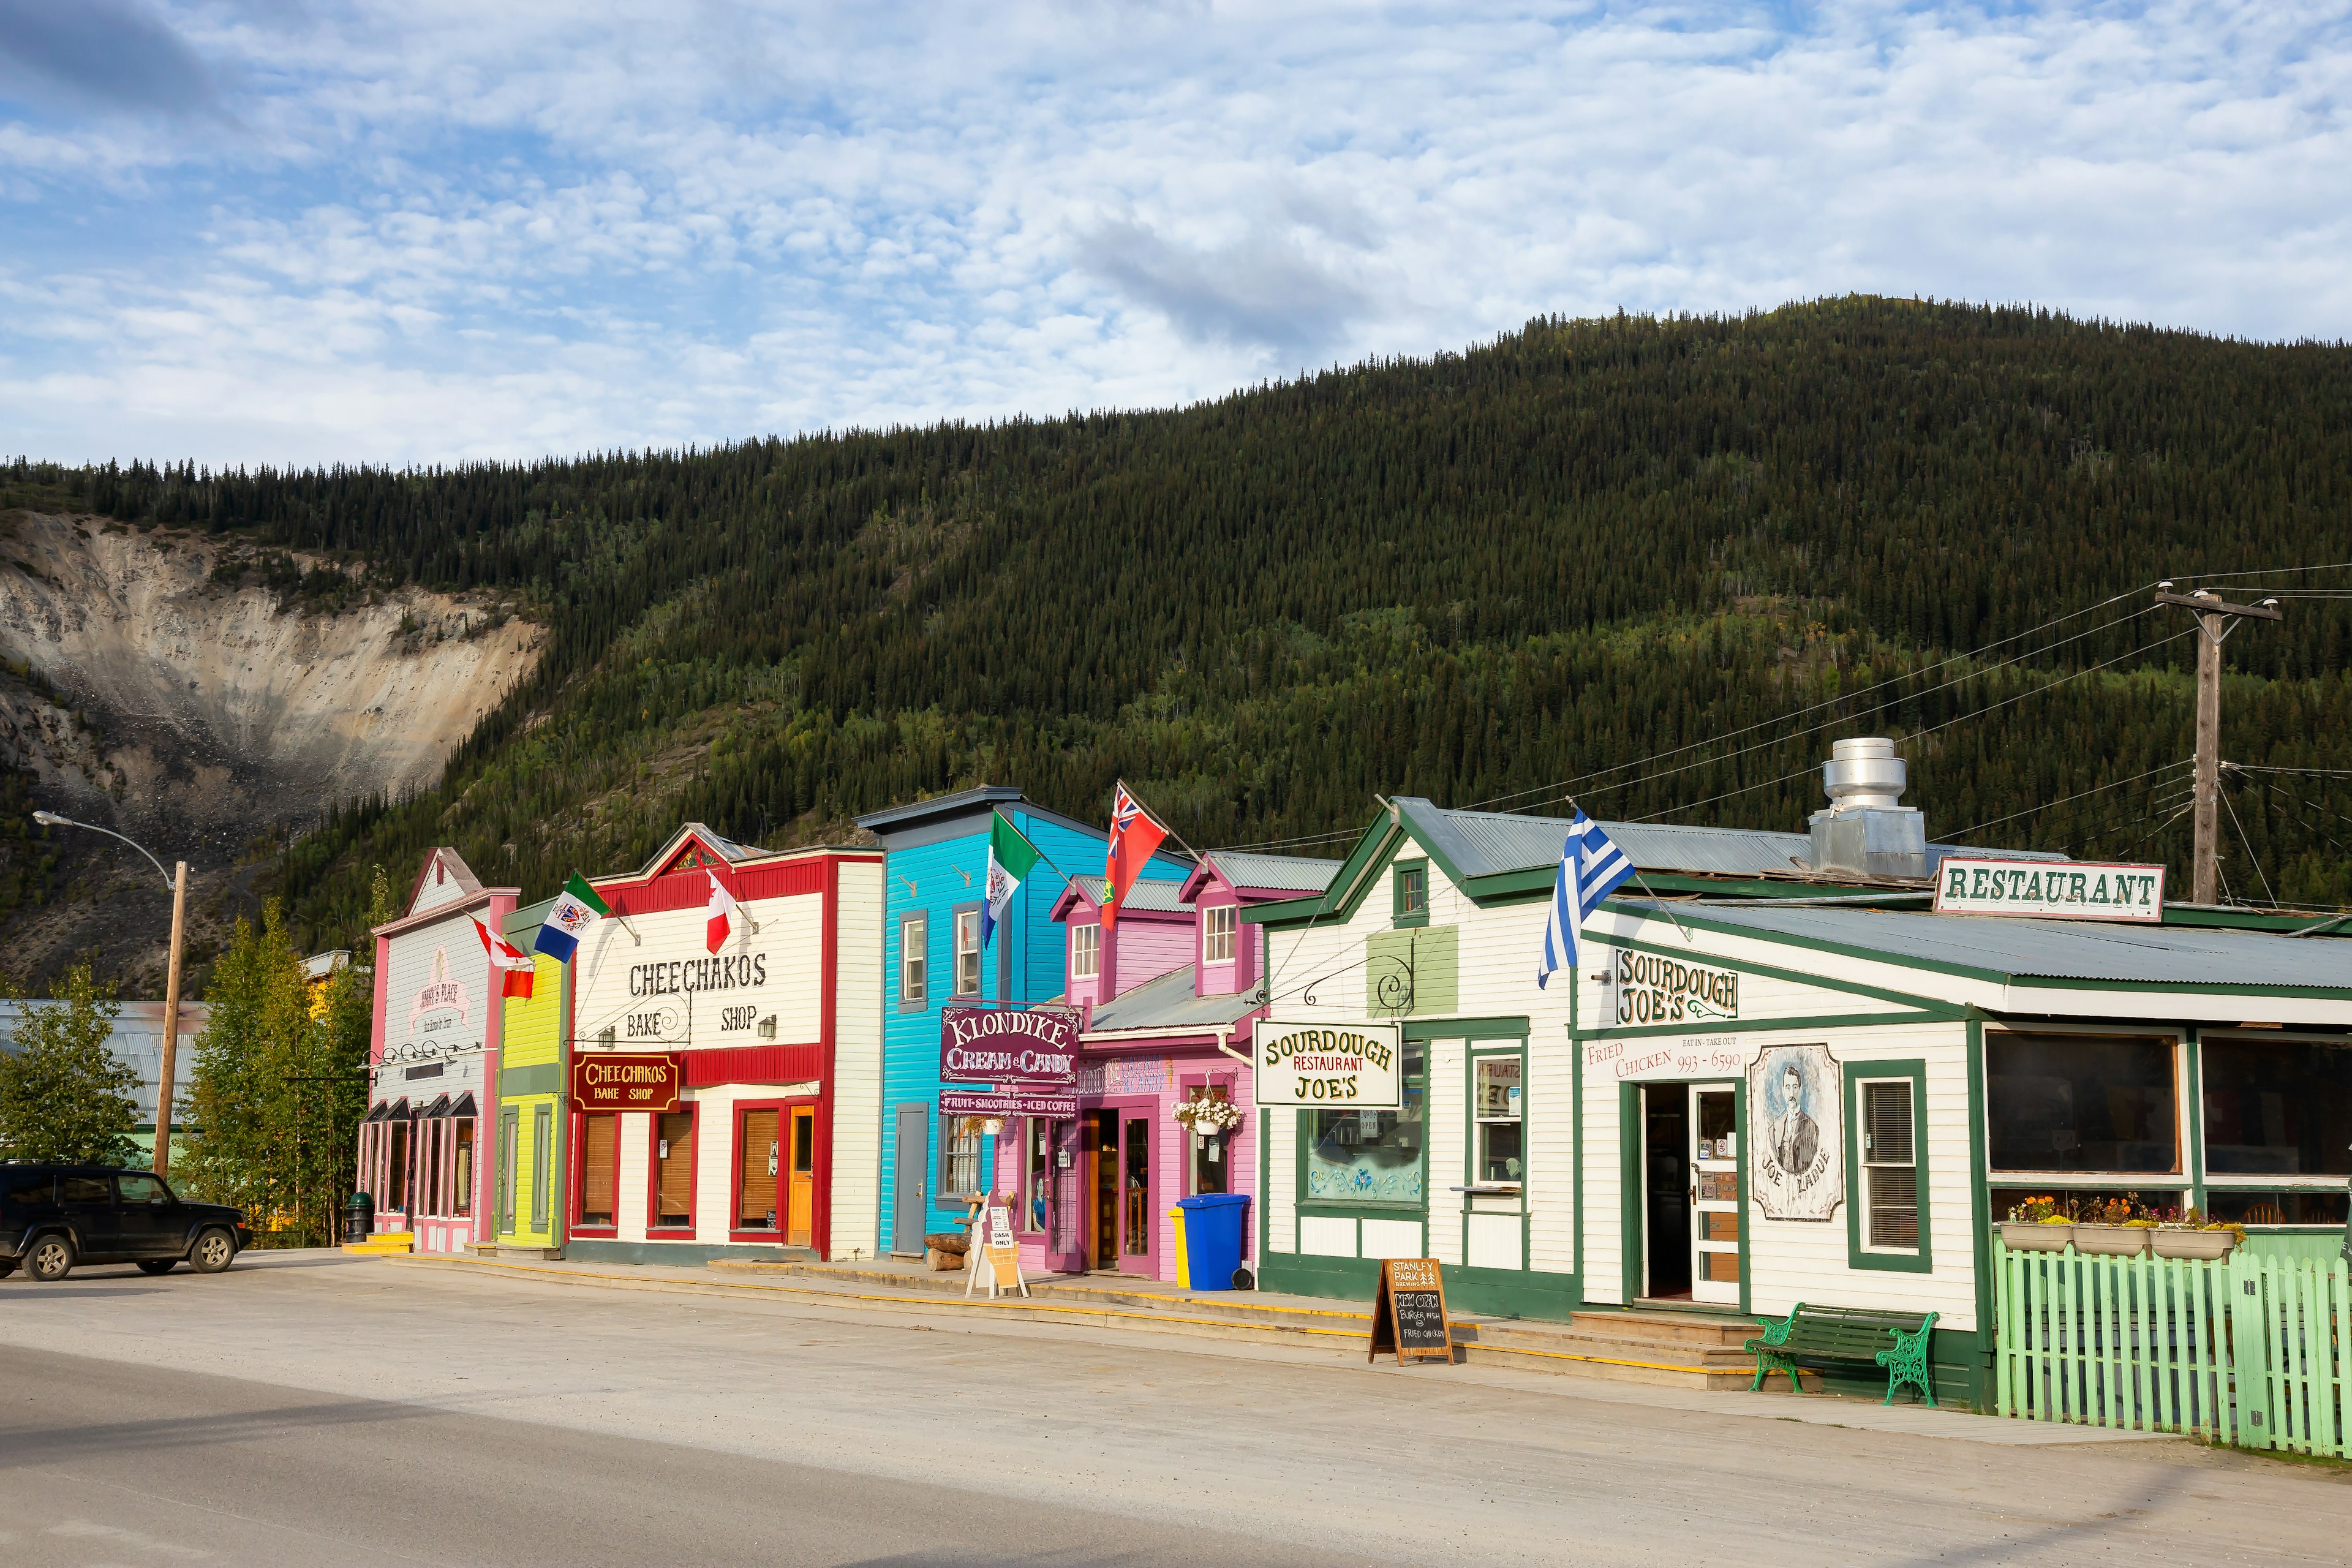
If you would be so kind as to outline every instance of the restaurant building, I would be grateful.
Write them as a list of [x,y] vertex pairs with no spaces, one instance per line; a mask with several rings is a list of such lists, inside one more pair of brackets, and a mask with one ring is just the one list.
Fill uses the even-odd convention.
[[[898,1255],[921,1255],[926,1235],[962,1229],[971,1200],[985,1193],[999,1166],[1004,1119],[942,1110],[941,1092],[985,1090],[986,1083],[952,1083],[941,1075],[943,1016],[949,1006],[1027,1007],[1060,999],[1066,982],[1065,933],[1051,913],[1070,877],[1103,868],[1107,834],[1028,802],[1015,787],[984,785],[860,816],[857,824],[878,837],[888,858],[878,986],[885,1043],[878,1227],[882,1249]],[[982,908],[992,818],[999,811],[1045,858],[1013,894],[992,941],[983,941]],[[1192,869],[1191,864],[1163,854],[1146,863],[1143,879],[1174,887]],[[1044,1245],[1034,1239],[1026,1247],[1034,1262]]]
[[[772,852],[730,842],[698,823],[688,823],[637,873],[590,879],[613,913],[586,931],[570,964],[564,1257],[572,1259],[696,1263],[721,1257],[869,1258],[875,1255],[876,1168],[881,1085],[880,983],[883,856],[879,850],[830,847]],[[735,900],[722,935],[713,940],[713,886]]]
[[499,984],[474,921],[499,931],[514,907],[517,889],[484,887],[454,848],[439,847],[426,856],[399,918],[376,928],[369,1108],[360,1131],[357,1184],[373,1195],[377,1234],[407,1234],[416,1252],[457,1252],[492,1243],[492,1185],[482,1152],[484,1108],[495,1106],[504,1019]]
[[[1320,891],[1339,862],[1213,850],[1180,883],[1139,883],[1110,928],[1102,923],[1103,879],[1075,877],[1052,907],[1066,933],[1068,1002],[1081,1012],[1075,1120],[1028,1118],[1000,1145],[999,1189],[1020,1194],[1024,1264],[1057,1271],[1115,1270],[1165,1280],[1178,1279],[1172,1210],[1181,1197],[1214,1194],[1255,1194],[1257,1162],[1247,1053],[1251,1023],[1264,1012],[1264,931],[1239,921],[1243,907]],[[1230,1127],[1213,1127],[1186,1110],[1202,1101],[1222,1101],[1240,1119]]]
[[[1546,1319],[1611,1310],[1780,1316],[1801,1303],[1934,1310],[1937,1397],[1981,1407],[1988,1400],[1993,1223],[2020,1197],[2135,1194],[2143,1205],[2200,1206],[2253,1228],[2252,1246],[2289,1251],[2337,1245],[2352,1141],[2352,965],[2340,941],[2227,927],[2227,912],[2147,907],[2146,872],[1926,844],[1923,832],[1850,835],[1851,860],[1824,835],[1602,824],[1651,885],[1627,884],[1586,923],[1581,967],[1537,983],[1538,962],[1567,821],[1455,811],[1402,797],[1381,812],[1321,898],[1257,907],[1276,974],[1260,1041],[1297,1026],[1397,1038],[1400,1089],[1392,1107],[1265,1111],[1259,1122],[1265,1288],[1368,1299],[1381,1258],[1432,1256],[1446,1266],[1448,1298],[1466,1308]],[[2110,899],[2095,919],[1934,911],[1937,873],[1968,856],[2006,861],[2020,888],[2046,871],[2100,894],[2130,872],[2134,902]]]

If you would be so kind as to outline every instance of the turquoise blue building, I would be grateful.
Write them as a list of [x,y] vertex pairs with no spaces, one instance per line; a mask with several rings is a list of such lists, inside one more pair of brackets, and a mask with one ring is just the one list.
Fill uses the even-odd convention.
[[[939,1036],[941,1006],[951,1001],[1036,1005],[1061,996],[1066,984],[1067,932],[1050,915],[1070,876],[1103,872],[1106,833],[1024,801],[1017,787],[985,785],[859,816],[858,825],[877,834],[887,851],[883,982],[884,1051],[879,1247],[885,1255],[921,1253],[924,1235],[961,1227],[968,1194],[989,1188],[997,1165],[994,1140],[944,1123],[940,1110]],[[992,813],[1001,811],[1046,858],[1015,894],[1004,920],[983,949],[977,946]],[[1146,879],[1179,881],[1192,869],[1189,862],[1160,855],[1147,865]]]

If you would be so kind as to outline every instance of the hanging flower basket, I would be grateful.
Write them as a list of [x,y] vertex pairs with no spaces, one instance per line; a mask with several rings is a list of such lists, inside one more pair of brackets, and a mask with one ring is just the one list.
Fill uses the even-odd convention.
[[1176,1106],[1171,1113],[1172,1119],[1194,1133],[1206,1137],[1231,1131],[1240,1125],[1243,1116],[1242,1110],[1228,1100],[1218,1097],[1203,1097],[1186,1100]]

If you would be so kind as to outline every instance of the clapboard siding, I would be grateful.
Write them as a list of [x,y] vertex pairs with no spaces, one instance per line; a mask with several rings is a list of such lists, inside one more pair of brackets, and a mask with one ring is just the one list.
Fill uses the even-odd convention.
[[842,861],[838,876],[831,1164],[830,1255],[835,1258],[871,1258],[877,1249],[878,1164],[882,1116],[882,1016],[881,1011],[883,865],[871,861]]
[[[1427,1181],[1430,1214],[1429,1255],[1448,1265],[1463,1262],[1463,1215],[1465,1206],[1464,1194],[1449,1190],[1467,1180],[1469,1164],[1466,1118],[1435,1116],[1427,1130]],[[1455,1096],[1467,1068],[1467,1053],[1463,1039],[1440,1037],[1428,1043],[1428,1068],[1433,1104],[1442,1102],[1441,1087],[1451,1086]]]

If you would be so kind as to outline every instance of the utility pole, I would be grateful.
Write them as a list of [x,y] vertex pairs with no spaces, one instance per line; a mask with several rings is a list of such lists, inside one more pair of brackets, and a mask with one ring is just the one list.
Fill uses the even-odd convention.
[[174,1091],[177,1040],[179,1036],[185,905],[188,867],[184,860],[175,862],[172,926],[167,973],[164,1028],[160,1066],[155,1142],[152,1167],[158,1176],[169,1176],[172,1100]]
[[2156,602],[2187,607],[2194,613],[2199,635],[2194,783],[2194,840],[2192,868],[2192,902],[2208,905],[2218,902],[2218,840],[2221,646],[2241,617],[2279,621],[2284,618],[2273,598],[2252,606],[2227,603],[2210,589],[2196,589],[2188,596],[2172,592],[2172,582],[2160,583]]

